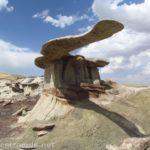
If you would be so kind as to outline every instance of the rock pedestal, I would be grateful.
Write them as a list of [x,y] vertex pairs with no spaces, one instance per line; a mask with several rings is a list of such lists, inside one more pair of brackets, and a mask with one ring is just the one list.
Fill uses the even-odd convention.
[[100,78],[99,73],[97,67],[103,67],[108,64],[108,62],[103,60],[92,60],[86,59],[82,56],[76,55],[78,56],[73,56],[68,53],[75,49],[76,49],[97,41],[105,39],[111,36],[115,33],[120,31],[123,29],[123,25],[120,23],[116,21],[112,20],[105,20],[98,22],[90,31],[84,34],[72,36],[68,36],[61,38],[54,39],[47,42],[42,46],[42,48],[41,52],[43,56],[36,58],[35,63],[39,68],[45,69],[45,87],[60,89],[81,88],[81,84],[85,84],[90,85],[100,86]]
[[76,56],[72,56],[70,55],[57,60],[50,63],[45,64],[45,81],[44,92],[47,93],[54,94],[55,96],[69,100],[73,100],[77,99],[78,100],[82,98],[88,98],[91,96],[98,97],[100,92],[104,92],[104,88],[101,84],[99,72],[97,66],[101,67],[106,65],[109,62],[102,60],[90,60],[86,59],[82,56],[78,55]]
[[81,83],[87,83],[96,85],[100,85],[100,78],[99,73],[97,67],[93,65],[93,66],[82,56],[71,56],[69,57],[63,58],[59,60],[52,62],[47,65],[45,69],[45,83],[49,85],[52,88],[65,88],[80,87]]
[[86,45],[97,41],[102,40],[111,36],[115,33],[123,29],[123,25],[117,21],[109,20],[105,20],[100,22],[99,22],[94,26],[92,30],[85,34],[77,36],[69,36],[48,41],[48,42],[43,45],[41,52],[43,56],[36,58],[35,63],[39,68],[45,69],[45,82],[44,89],[41,95],[40,99],[29,115],[27,115],[25,119],[24,117],[23,121],[40,120],[47,120],[53,117],[63,116],[70,111],[74,106],[69,104],[80,100],[89,100],[91,96],[99,98],[98,97],[100,93],[105,91],[105,87],[102,86],[100,79],[99,73],[97,67],[103,67],[109,63],[103,60],[96,60],[86,59],[82,56],[76,55],[78,56],[73,56],[68,53],[73,50],[82,47]]

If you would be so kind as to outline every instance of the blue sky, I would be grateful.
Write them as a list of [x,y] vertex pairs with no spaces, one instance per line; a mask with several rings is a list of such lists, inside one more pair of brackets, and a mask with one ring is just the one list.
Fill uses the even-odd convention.
[[79,1],[80,0],[67,0],[63,1],[57,0],[43,0],[45,1],[39,0],[38,1],[32,0],[10,0],[9,5],[13,6],[14,10],[10,13],[11,12],[1,11],[0,14],[0,21],[1,19],[0,28],[0,38],[4,39],[13,43],[14,43],[19,46],[24,47],[28,46],[32,49],[39,51],[42,44],[49,39],[53,38],[70,34],[75,34],[77,33],[77,29],[91,24],[86,20],[81,21],[74,24],[73,25],[63,29],[59,28],[57,28],[49,24],[43,23],[38,19],[33,19],[32,16],[38,12],[42,12],[43,10],[48,9],[49,13],[52,17],[56,17],[59,13],[60,14],[67,16],[73,15],[77,15],[82,16],[80,15],[87,14],[92,15],[92,12],[88,11],[92,4],[92,0],[86,0],[88,1],[83,0]]
[[78,50],[78,53],[83,55],[86,57],[94,57],[106,59],[110,61],[110,65],[104,69],[100,69],[103,78],[115,80],[122,83],[133,84],[150,84],[150,79],[148,79],[150,72],[149,67],[150,69],[150,44],[148,43],[150,39],[150,29],[149,25],[150,21],[149,17],[150,4],[149,0],[105,0],[107,1],[99,0],[66,0],[62,1],[58,0],[37,0],[39,1],[31,0],[0,0],[0,68],[0,72],[28,75],[43,75],[43,70],[37,68],[33,62],[35,57],[41,54],[40,53],[41,47],[44,42],[50,39],[67,35],[80,34],[90,29],[97,21],[107,19],[112,19],[120,21],[125,25],[125,29],[121,32],[108,39],[92,44]]

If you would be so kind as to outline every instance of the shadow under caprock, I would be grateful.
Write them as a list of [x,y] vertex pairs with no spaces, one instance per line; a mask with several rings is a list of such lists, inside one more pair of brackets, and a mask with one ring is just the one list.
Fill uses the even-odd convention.
[[85,105],[85,100],[83,105],[81,102],[81,105],[79,107],[86,109],[92,110],[98,113],[103,115],[115,123],[120,127],[131,137],[143,137],[147,136],[145,135],[139,131],[139,130],[135,124],[123,116],[115,112],[110,111],[105,108],[103,108],[100,106],[96,104],[95,103],[88,100],[88,102],[87,100]]
[[[85,109],[92,110],[98,113],[103,115],[112,121],[125,131],[130,137],[145,137],[150,136],[150,135],[144,135],[133,122],[129,120],[120,114],[119,113],[108,110],[107,109],[102,107],[91,101],[89,97],[89,93],[87,91],[83,90],[82,92],[78,92],[77,94],[79,97],[79,102],[71,103],[71,105],[75,105],[73,106]],[[83,94],[84,92],[84,98],[79,95],[82,95]],[[66,100],[68,95],[67,96],[64,92],[64,95],[66,95]],[[68,97],[69,99],[71,98],[69,97]],[[74,101],[73,99],[72,101]]]

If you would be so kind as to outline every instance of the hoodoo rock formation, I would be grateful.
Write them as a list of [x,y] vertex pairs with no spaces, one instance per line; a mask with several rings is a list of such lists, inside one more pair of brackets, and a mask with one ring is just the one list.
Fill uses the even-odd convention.
[[[48,41],[42,48],[42,55],[35,60],[35,64],[46,71],[44,77],[37,77],[23,78],[11,81],[7,79],[0,80],[0,149],[7,149],[11,147],[1,147],[1,145],[12,145],[11,150],[26,149],[34,149],[39,150],[44,149],[67,150],[102,150],[106,149],[111,150],[148,150],[150,147],[150,140],[149,136],[150,130],[150,119],[148,119],[150,115],[150,87],[130,87],[116,83],[110,80],[104,82],[100,77],[98,68],[109,64],[110,63],[104,60],[88,59],[80,55],[74,55],[69,54],[72,50],[109,37],[123,29],[123,25],[118,22],[110,20],[105,20],[96,24],[90,32],[77,36],[64,37]],[[40,98],[37,102],[37,100],[40,94]]]
[[[43,56],[36,58],[35,63],[39,68],[45,69],[45,84],[43,92],[41,97],[35,107],[28,116],[22,120],[35,120],[33,119],[41,120],[46,120],[52,117],[62,115],[70,110],[72,106],[70,105],[62,105],[62,101],[64,103],[75,102],[72,100],[80,100],[84,98],[98,97],[100,93],[105,91],[106,86],[101,82],[100,76],[98,71],[98,67],[103,67],[110,63],[104,60],[88,59],[84,57],[79,55],[74,56],[68,53],[73,50],[94,42],[105,39],[122,30],[124,25],[116,21],[110,20],[105,20],[99,22],[94,26],[92,30],[84,34],[77,36],[69,36],[48,41],[47,43],[43,45],[41,52]],[[38,111],[41,109],[42,113]]]

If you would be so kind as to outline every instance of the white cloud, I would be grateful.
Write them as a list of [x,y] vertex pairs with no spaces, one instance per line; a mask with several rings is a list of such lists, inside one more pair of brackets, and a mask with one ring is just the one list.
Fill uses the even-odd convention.
[[92,28],[92,26],[88,26],[84,28],[79,28],[78,31],[81,32],[81,33],[90,31]]
[[122,69],[122,68],[124,64],[124,60],[125,58],[121,56],[117,56],[115,57],[110,57],[109,59],[110,65],[109,66],[102,69],[102,73],[106,73],[105,74],[107,73],[111,73],[115,71],[116,70]]
[[[39,54],[27,48],[25,48],[19,47],[15,45],[0,39],[0,72],[6,72],[11,73],[9,72],[14,72],[14,70],[24,70],[25,73],[29,75],[30,74],[34,74],[34,70],[32,73],[31,71],[35,69],[33,68],[37,69],[37,68],[34,64],[34,60]],[[15,72],[18,73],[20,72]],[[20,73],[22,73],[21,71]]]
[[146,0],[142,3],[138,4],[120,4],[124,0],[109,0],[105,1],[101,0],[94,0],[92,7],[93,12],[100,20],[104,19],[112,19],[117,20],[123,23],[126,28],[122,31],[107,39],[89,45],[83,48],[78,53],[87,57],[95,57],[104,59],[108,59],[111,63],[106,67],[102,68],[100,71],[104,77],[106,76],[121,82],[131,84],[129,83],[136,84],[145,84],[149,85],[150,83],[149,77],[150,73],[150,35],[150,25],[149,27],[150,21],[149,15],[150,5],[150,1]]
[[47,9],[45,10],[42,11],[42,12],[34,14],[33,17],[34,18],[39,18],[43,19],[47,17],[49,12],[49,10]]
[[44,21],[42,22],[49,23],[54,26],[57,27],[62,28],[66,28],[64,27],[69,26],[73,24],[78,21],[85,20],[89,20],[90,18],[85,14],[81,16],[74,15],[70,16],[65,16],[61,14],[57,15],[56,18],[51,17],[53,16],[48,15],[49,10],[48,12],[48,10],[45,10],[39,13],[35,13],[37,14],[33,15],[33,18],[40,18]]
[[143,69],[142,74],[149,75],[150,77],[150,62],[149,62],[143,66]]
[[105,58],[106,59],[111,57],[122,56],[129,58],[127,57],[134,55],[135,53],[138,54],[139,52],[147,50],[149,47],[150,49],[150,35],[149,33],[145,33],[137,32],[127,29],[125,29],[121,32],[120,32],[109,38],[89,45],[80,49],[80,54],[86,55],[84,56],[89,57]]
[[7,0],[0,0],[0,11],[4,9],[8,11],[9,12],[13,11],[14,9],[14,7],[12,6],[8,6],[9,1]]
[[148,67],[150,64],[150,49],[149,49],[147,50],[146,50],[142,52],[138,53],[140,54],[135,54],[129,57],[129,60],[131,64],[131,68],[142,67],[142,69],[143,67],[142,72],[144,68],[144,71],[146,68],[148,72],[148,69],[150,72],[150,67]]
[[[79,54],[83,55],[89,58],[90,57],[95,57],[101,59],[105,59],[109,60],[110,64],[107,66],[101,69],[101,73],[106,74],[120,74],[124,73],[121,71],[126,71],[130,76],[131,77],[130,73],[132,72],[133,77],[136,74],[142,74],[143,78],[145,74],[145,81],[147,78],[147,76],[150,72],[150,41],[150,34],[148,33],[144,33],[127,30],[125,30],[121,32],[108,39],[102,40],[102,41],[91,44],[86,47],[82,48],[79,52]],[[143,82],[149,84],[150,84],[150,82]],[[128,80],[129,83],[133,80]],[[118,76],[117,80],[120,80]],[[127,80],[123,80],[121,81],[126,81],[127,83]]]
[[150,26],[149,28],[150,20],[149,14],[150,6],[150,0],[144,0],[144,2],[139,4],[131,3],[132,4],[127,4],[125,3],[121,5],[118,5],[124,0],[106,0],[108,1],[100,0],[94,0],[94,2],[92,6],[92,9],[95,15],[96,15],[101,19],[114,19],[120,21],[126,25],[126,27],[130,28],[137,31],[144,31],[150,32]]

